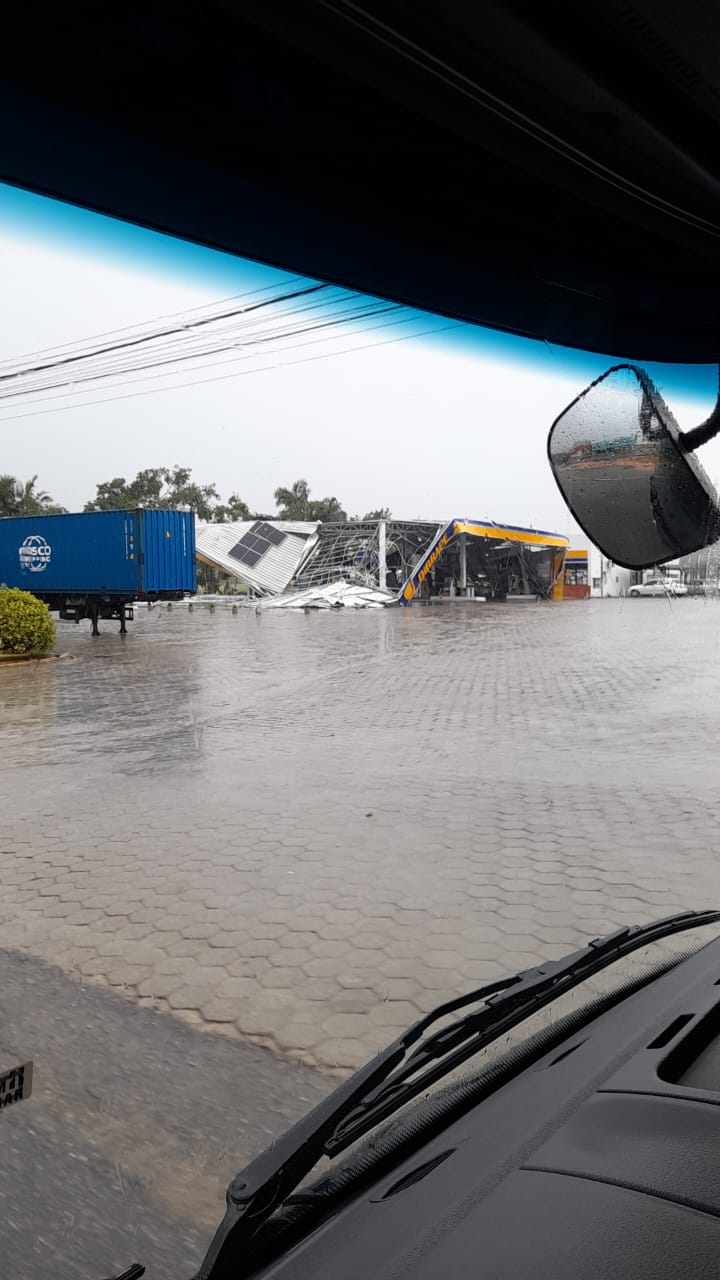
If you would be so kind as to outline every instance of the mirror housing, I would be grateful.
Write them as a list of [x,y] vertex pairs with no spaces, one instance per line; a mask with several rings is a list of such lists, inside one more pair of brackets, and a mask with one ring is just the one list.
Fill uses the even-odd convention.
[[592,542],[614,563],[632,569],[644,569],[700,549],[720,537],[719,499],[708,477],[692,453],[667,405],[643,370],[632,364],[614,365],[576,398],[555,421],[548,436],[548,456],[553,473],[569,510]]

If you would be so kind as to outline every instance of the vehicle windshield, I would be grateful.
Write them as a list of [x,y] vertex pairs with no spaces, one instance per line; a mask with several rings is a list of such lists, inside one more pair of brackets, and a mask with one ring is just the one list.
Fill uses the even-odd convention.
[[[410,1024],[446,1000],[579,947],[601,933],[716,902],[715,699],[718,678],[720,557],[711,546],[648,569],[628,570],[601,554],[571,517],[547,463],[550,424],[613,360],[478,328],[171,239],[6,187],[1,190],[0,407],[4,435],[0,480],[0,968],[0,1072],[33,1061],[32,1097],[1,1115],[0,1247],[5,1275],[110,1277],[139,1260],[150,1277],[189,1277],[202,1262],[232,1175]],[[715,404],[715,368],[643,365],[684,431],[700,424]],[[720,479],[720,442],[698,451],[710,480]],[[621,979],[634,981],[653,957],[623,961]],[[568,1011],[563,1005],[513,1035],[528,1036]]]

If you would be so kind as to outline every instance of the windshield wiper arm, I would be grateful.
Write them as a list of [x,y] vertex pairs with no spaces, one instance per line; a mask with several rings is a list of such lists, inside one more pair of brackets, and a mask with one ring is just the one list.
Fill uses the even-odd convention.
[[[343,1120],[325,1147],[326,1154],[334,1156],[400,1107],[533,1013],[620,958],[645,945],[689,928],[720,921],[720,911],[683,912],[643,926],[629,926],[591,942],[580,950],[557,961],[544,963],[521,972],[512,981],[512,986],[487,997],[483,1008],[467,1015],[429,1037],[375,1090],[364,1097],[357,1111]],[[430,1016],[441,1017],[441,1009]]]
[[[551,961],[490,984],[442,1004],[416,1023],[338,1088],[232,1180],[226,1191],[226,1211],[195,1280],[236,1280],[244,1251],[261,1225],[288,1198],[323,1155],[335,1155],[456,1066],[538,1010],[616,960],[652,942],[690,928],[720,922],[720,910],[687,911],[644,926],[629,926],[597,940],[559,961]],[[433,1034],[410,1053],[432,1025],[460,1009],[483,1001],[483,1007]]]

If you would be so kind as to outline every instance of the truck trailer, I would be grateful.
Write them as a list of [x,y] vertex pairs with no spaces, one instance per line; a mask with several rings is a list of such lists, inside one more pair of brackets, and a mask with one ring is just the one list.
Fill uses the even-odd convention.
[[129,510],[0,518],[0,585],[25,589],[44,601],[60,618],[77,622],[86,618],[92,622],[93,635],[98,634],[98,619],[119,619],[121,633],[126,632],[126,621],[133,617],[132,606],[137,601],[177,600],[196,591],[195,531],[193,514],[180,510]]

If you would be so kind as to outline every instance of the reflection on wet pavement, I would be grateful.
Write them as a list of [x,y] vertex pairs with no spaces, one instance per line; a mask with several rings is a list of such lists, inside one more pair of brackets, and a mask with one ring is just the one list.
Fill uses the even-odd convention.
[[720,806],[713,780],[718,738],[720,613],[714,604],[690,599],[294,615],[179,607],[141,612],[125,640],[109,625],[96,641],[83,629],[60,624],[57,647],[71,658],[0,672],[2,841],[0,923],[4,943],[164,1010],[327,1067],[343,1070],[360,1062],[409,1021],[450,993],[567,949],[593,933],[720,898],[716,854]]

